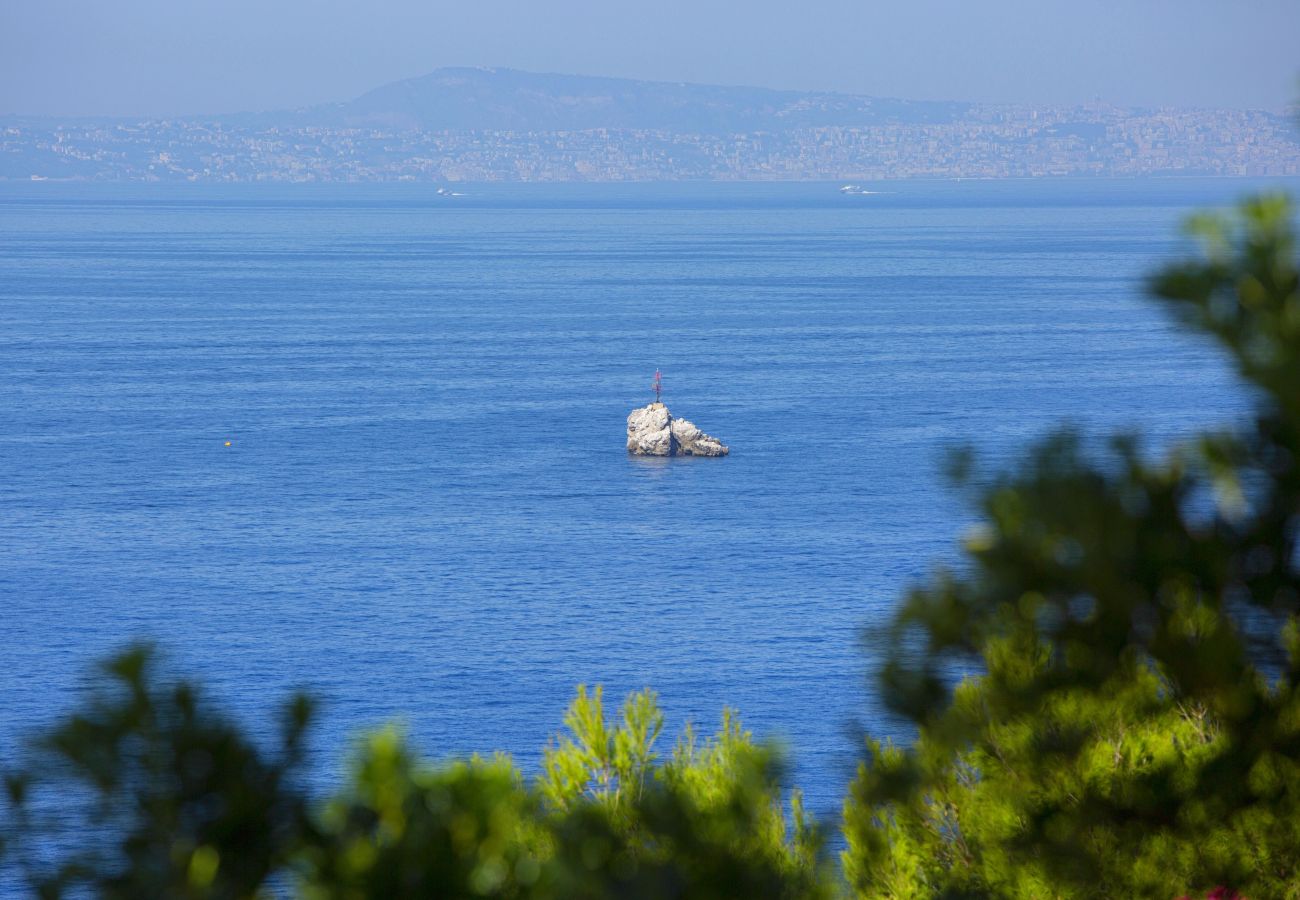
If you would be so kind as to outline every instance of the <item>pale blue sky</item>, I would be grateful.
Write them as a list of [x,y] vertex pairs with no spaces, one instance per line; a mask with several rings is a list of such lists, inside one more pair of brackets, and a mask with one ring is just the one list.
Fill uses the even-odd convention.
[[383,83],[449,65],[477,65],[665,80],[833,90],[908,98],[1049,104],[1101,99],[1125,105],[1208,105],[1281,109],[1300,95],[1300,0],[823,0],[635,0],[367,0],[0,0],[0,114],[164,114],[272,109],[350,98]]

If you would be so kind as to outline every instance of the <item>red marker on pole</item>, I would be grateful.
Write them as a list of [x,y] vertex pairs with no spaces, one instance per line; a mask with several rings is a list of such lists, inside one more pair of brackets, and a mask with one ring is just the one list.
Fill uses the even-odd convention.
[[659,370],[656,370],[652,386],[655,393],[655,402],[660,404],[660,401],[662,386],[661,374]]

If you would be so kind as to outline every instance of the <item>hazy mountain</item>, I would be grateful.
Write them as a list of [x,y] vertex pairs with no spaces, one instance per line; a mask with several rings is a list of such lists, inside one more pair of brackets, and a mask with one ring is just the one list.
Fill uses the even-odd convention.
[[643,81],[615,78],[532,73],[509,69],[445,68],[420,77],[383,85],[349,102],[319,106],[293,112],[222,117],[243,124],[261,124],[292,119],[293,123],[338,127],[362,126],[418,130],[569,131],[609,128],[706,133],[781,131],[803,126],[840,125],[844,126],[952,121],[968,109],[968,103],[916,102],[833,93]]
[[458,68],[382,86],[353,100],[289,111],[134,120],[0,119],[0,180],[377,181],[473,182],[481,181],[832,180],[852,183],[907,178],[980,178],[1103,175],[1300,175],[1300,145],[1292,122],[1276,114],[1245,110],[1133,110],[1095,104],[1079,107],[1036,107],[907,101],[842,94],[529,73],[505,69]]

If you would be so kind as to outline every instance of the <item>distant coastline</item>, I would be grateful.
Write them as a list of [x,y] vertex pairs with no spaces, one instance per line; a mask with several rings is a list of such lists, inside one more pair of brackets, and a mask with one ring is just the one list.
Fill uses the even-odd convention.
[[1260,110],[1190,109],[1127,109],[1101,104],[1073,107],[1037,107],[910,101],[841,94],[535,74],[501,69],[448,69],[382,87],[349,102],[291,111],[139,120],[0,117],[0,180],[51,180],[245,182],[468,182],[789,181],[1176,175],[1300,176],[1300,130],[1288,117]]

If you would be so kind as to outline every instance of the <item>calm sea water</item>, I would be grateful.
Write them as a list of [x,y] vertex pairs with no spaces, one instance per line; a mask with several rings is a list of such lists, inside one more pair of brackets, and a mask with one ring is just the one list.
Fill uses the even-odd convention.
[[[855,727],[891,731],[868,680],[876,648],[861,642],[864,627],[884,621],[906,587],[954,554],[956,534],[970,516],[939,475],[944,448],[967,440],[1004,462],[1059,421],[1146,429],[1162,443],[1242,415],[1248,402],[1212,346],[1174,330],[1141,289],[1142,274],[1182,248],[1175,228],[1188,210],[1230,201],[1254,186],[1242,181],[902,183],[870,196],[841,196],[832,185],[484,186],[444,199],[427,189],[0,186],[0,756],[74,700],[94,660],[136,638],[151,637],[254,731],[267,729],[270,705],[301,687],[324,700],[316,750],[327,771],[336,771],[351,737],[364,727],[399,718],[428,755],[504,749],[532,768],[578,683],[602,683],[614,699],[648,684],[658,690],[671,722],[712,727],[728,704],[759,734],[785,741],[814,809],[833,815],[856,760]],[[724,460],[634,460],[624,452],[624,417],[647,400],[654,369],[664,371],[669,407],[731,444]]]

